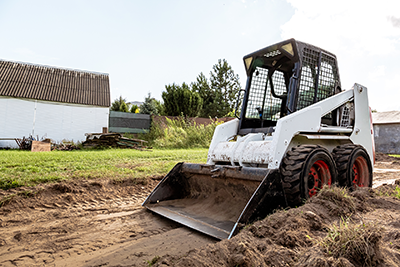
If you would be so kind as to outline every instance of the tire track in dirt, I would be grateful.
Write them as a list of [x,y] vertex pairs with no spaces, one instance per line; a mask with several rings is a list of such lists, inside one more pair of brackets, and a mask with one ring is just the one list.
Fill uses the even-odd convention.
[[167,254],[179,256],[192,249],[216,241],[148,211],[140,205],[155,186],[154,182],[144,187],[135,185],[112,185],[104,181],[97,191],[90,187],[75,182],[74,186],[62,193],[52,192],[51,188],[41,189],[39,194],[31,199],[27,198],[17,199],[0,209],[0,266],[86,266],[111,265],[147,266],[149,261],[155,257]]

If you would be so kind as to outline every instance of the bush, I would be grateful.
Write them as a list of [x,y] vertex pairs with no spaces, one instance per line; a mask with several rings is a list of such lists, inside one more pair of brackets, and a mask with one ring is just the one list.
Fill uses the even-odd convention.
[[149,133],[140,135],[139,138],[143,139],[148,141],[150,146],[158,148],[208,148],[211,142],[215,128],[222,122],[216,122],[206,125],[199,125],[194,122],[186,121],[183,117],[175,120],[173,120],[166,118],[166,124],[162,125],[158,123],[153,122]]

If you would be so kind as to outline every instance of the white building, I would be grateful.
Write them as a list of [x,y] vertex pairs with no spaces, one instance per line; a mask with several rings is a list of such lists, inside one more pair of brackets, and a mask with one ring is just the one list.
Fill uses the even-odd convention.
[[389,154],[400,154],[400,111],[388,111],[386,112],[380,112],[372,113],[372,117],[374,132],[375,148],[376,152],[380,152]]
[[28,137],[30,135],[41,138],[46,137],[58,142],[65,140],[77,142],[85,140],[85,133],[102,132],[102,127],[108,127],[110,99],[109,78],[108,74],[66,69],[16,62],[0,60],[0,147],[18,147],[15,141],[3,139]]

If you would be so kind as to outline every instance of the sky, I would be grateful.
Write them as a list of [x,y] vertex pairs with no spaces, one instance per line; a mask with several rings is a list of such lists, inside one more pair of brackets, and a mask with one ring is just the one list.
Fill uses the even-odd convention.
[[142,101],[149,94],[160,101],[166,85],[174,83],[178,84],[194,82],[202,71],[208,79],[213,66],[221,59],[226,59],[240,79],[241,85],[245,88],[246,76],[243,61],[243,56],[278,42],[292,38],[318,46],[333,53],[337,56],[343,89],[350,89],[355,82],[368,87],[370,107],[379,111],[400,110],[400,0],[365,1],[357,0],[205,0],[200,1],[194,0],[115,0],[111,1],[95,0],[46,1],[42,0],[0,0],[0,59],[105,73],[110,76],[111,101],[121,96],[129,101]]

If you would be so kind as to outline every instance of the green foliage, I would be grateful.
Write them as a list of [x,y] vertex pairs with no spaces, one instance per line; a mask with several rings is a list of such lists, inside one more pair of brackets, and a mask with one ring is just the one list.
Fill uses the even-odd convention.
[[161,101],[159,101],[155,99],[154,98],[154,103],[156,107],[156,109],[159,115],[163,116],[167,115],[165,113],[165,108],[163,104],[162,105]]
[[129,112],[129,109],[126,103],[126,99],[122,98],[122,96],[118,97],[120,98],[115,99],[111,106],[110,110],[113,111]]
[[396,188],[395,188],[393,196],[400,199],[400,187],[396,186]]
[[133,113],[139,113],[139,107],[137,105],[133,104],[130,109],[130,112]]
[[198,76],[196,82],[191,84],[193,91],[197,91],[203,100],[203,107],[200,112],[200,117],[223,117],[231,113],[236,108],[237,96],[241,87],[239,80],[239,76],[235,74],[232,68],[225,59],[220,59],[217,64],[214,65],[212,70],[210,73],[210,80],[209,82],[203,73]]
[[166,125],[157,124],[153,122],[149,133],[140,135],[139,138],[147,140],[151,146],[158,148],[208,148],[211,142],[214,131],[216,127],[221,122],[214,122],[205,126],[206,125],[199,125],[193,122],[186,121],[184,118],[173,120],[166,118]]
[[205,163],[207,155],[207,149],[198,149],[174,150],[160,150],[144,151],[124,149],[85,150],[63,151],[54,151],[43,153],[33,153],[29,151],[13,150],[0,150],[0,189],[7,189],[25,186],[32,186],[43,183],[55,182],[63,180],[78,179],[107,178],[115,180],[130,179],[141,179],[145,177],[156,175],[163,176],[179,161],[186,161],[196,163]]
[[192,90],[186,83],[183,83],[182,86],[177,85],[175,84],[165,86],[166,91],[162,92],[162,97],[164,102],[165,114],[168,116],[179,116],[183,115],[185,116],[194,117],[198,116],[202,107],[203,100],[197,92]]
[[210,73],[210,81],[212,90],[216,93],[216,95],[220,100],[221,105],[218,110],[218,115],[223,116],[227,114],[235,108],[237,96],[241,88],[239,80],[239,76],[235,74],[232,68],[224,58],[223,60],[219,59],[217,64],[213,65],[213,69]]
[[141,105],[139,114],[140,113],[141,114],[159,115],[159,112],[157,108],[157,100],[151,97],[151,93],[148,93],[148,95],[145,99],[144,103]]
[[379,196],[383,196],[394,197],[400,199],[400,188],[397,184],[395,187],[380,187],[375,189],[377,190],[373,191]]
[[129,109],[125,101],[123,101],[120,106],[120,110],[118,111],[123,112],[129,112]]
[[202,110],[201,108],[199,116],[207,118],[208,117],[215,117],[217,113],[217,108],[219,100],[216,97],[214,91],[212,91],[208,81],[204,74],[200,73],[195,82],[191,84],[192,90],[198,93],[202,99],[203,101]]
[[151,261],[147,260],[146,262],[148,263],[148,266],[153,266],[156,262],[157,264],[157,261],[161,258],[159,256],[155,256]]

